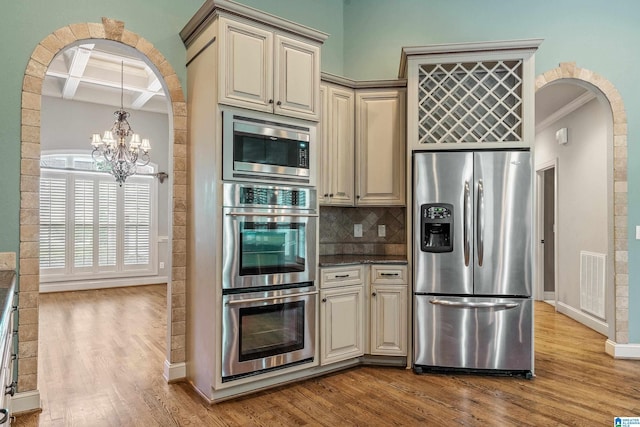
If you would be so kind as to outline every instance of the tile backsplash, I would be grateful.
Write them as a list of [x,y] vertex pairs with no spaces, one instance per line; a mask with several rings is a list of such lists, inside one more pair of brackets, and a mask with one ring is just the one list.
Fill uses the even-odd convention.
[[[319,222],[319,245],[320,255],[362,254],[375,255],[406,255],[406,209],[402,207],[339,207],[321,206]],[[354,237],[354,224],[362,224],[362,237]],[[385,237],[378,237],[378,225],[385,225]]]

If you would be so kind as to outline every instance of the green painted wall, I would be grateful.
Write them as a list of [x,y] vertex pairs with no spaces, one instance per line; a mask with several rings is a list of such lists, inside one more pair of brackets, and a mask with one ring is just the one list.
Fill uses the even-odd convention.
[[640,343],[640,241],[635,240],[635,227],[640,221],[640,88],[638,84],[640,29],[637,22],[640,15],[640,2],[633,0],[620,0],[613,2],[602,0],[559,0],[554,2],[522,0],[345,0],[344,17],[344,71],[347,76],[354,79],[397,78],[401,46],[417,46],[440,43],[533,38],[544,38],[536,57],[536,72],[539,74],[556,67],[561,62],[576,62],[577,66],[596,72],[612,83],[622,95],[628,119],[628,167],[629,319],[629,337],[631,343]]

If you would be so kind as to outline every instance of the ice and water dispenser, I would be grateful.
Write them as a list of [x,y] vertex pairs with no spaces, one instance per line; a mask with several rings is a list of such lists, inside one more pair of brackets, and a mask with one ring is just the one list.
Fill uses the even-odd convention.
[[453,251],[453,205],[444,203],[436,204],[432,203],[421,205],[420,213],[421,215],[421,250],[424,252],[432,252],[437,253]]

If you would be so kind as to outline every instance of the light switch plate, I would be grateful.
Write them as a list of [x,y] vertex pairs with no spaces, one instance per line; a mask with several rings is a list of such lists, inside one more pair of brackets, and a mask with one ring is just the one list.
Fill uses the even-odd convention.
[[640,240],[640,226],[636,226],[636,239],[639,240]]
[[362,229],[362,224],[354,224],[354,237],[362,237],[363,230]]
[[386,235],[386,226],[384,225],[378,225],[378,237],[385,237]]

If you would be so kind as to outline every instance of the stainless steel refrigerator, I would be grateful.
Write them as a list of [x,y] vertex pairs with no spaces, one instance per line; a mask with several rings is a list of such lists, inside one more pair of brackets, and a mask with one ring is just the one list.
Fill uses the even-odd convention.
[[529,151],[445,151],[441,152],[416,152],[413,156],[413,186],[414,370],[418,373],[430,371],[453,371],[532,376],[533,364],[532,240],[532,191],[531,156]]

